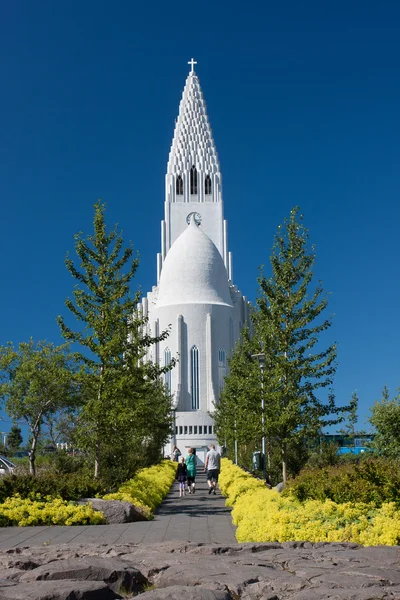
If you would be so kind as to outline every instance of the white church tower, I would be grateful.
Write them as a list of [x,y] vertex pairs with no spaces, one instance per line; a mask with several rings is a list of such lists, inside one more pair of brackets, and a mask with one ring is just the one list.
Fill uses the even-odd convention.
[[151,359],[167,366],[173,357],[178,357],[178,364],[164,377],[173,397],[175,412],[174,436],[165,451],[168,455],[175,443],[184,454],[189,446],[195,448],[199,463],[203,462],[209,445],[216,442],[212,414],[224,384],[229,358],[243,326],[249,319],[248,303],[232,282],[232,260],[227,244],[227,224],[223,217],[222,181],[219,162],[198,77],[193,69],[196,62],[192,59],[189,63],[191,67],[181,100],[168,162],[166,178],[165,217],[161,224],[161,250],[157,258],[157,285],[142,301],[142,311],[149,319],[149,328],[155,335],[171,326],[171,333],[167,339],[153,347]]

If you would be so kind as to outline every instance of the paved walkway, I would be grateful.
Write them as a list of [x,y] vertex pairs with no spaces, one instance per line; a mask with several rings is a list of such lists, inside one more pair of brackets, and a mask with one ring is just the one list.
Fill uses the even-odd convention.
[[0,550],[20,546],[29,547],[63,543],[83,544],[90,543],[100,544],[153,543],[177,540],[196,542],[226,544],[236,543],[235,530],[231,521],[230,509],[226,507],[224,499],[218,490],[216,496],[209,495],[205,475],[201,473],[197,477],[195,494],[179,498],[178,484],[174,483],[172,489],[159,508],[153,521],[126,524],[87,526],[49,526],[0,528]]

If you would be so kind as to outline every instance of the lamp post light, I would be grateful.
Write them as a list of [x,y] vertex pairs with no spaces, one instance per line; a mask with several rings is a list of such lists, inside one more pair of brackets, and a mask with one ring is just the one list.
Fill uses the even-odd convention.
[[250,357],[258,362],[261,373],[261,403],[262,413],[261,417],[262,427],[262,443],[263,465],[263,478],[266,482],[266,449],[265,426],[265,410],[264,387],[264,382],[265,358],[265,354],[259,353],[261,354],[254,354]]

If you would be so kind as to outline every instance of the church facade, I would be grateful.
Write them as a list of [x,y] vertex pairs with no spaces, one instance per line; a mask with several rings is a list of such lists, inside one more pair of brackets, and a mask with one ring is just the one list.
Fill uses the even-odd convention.
[[181,100],[168,162],[165,183],[164,218],[161,223],[161,251],[157,257],[157,285],[142,300],[142,312],[148,319],[148,328],[154,335],[171,328],[168,338],[152,347],[150,359],[163,365],[168,365],[174,356],[178,359],[176,366],[165,375],[165,381],[172,395],[175,415],[174,433],[165,453],[169,455],[175,443],[184,454],[188,447],[195,448],[199,463],[203,462],[210,443],[216,443],[212,414],[224,384],[224,378],[227,374],[227,362],[238,339],[242,328],[249,320],[249,306],[247,300],[233,283],[231,254],[228,250],[227,225],[223,212],[222,181],[218,157],[198,77],[194,69],[195,62],[191,59],[191,70],[187,78]]

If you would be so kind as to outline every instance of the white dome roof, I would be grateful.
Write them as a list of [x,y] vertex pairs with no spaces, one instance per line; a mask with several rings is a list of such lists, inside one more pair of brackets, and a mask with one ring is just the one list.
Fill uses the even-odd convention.
[[207,235],[196,225],[193,216],[188,227],[177,239],[171,247],[165,259],[160,276],[157,307],[181,304],[224,304],[232,307],[227,273],[223,260],[217,248]]

